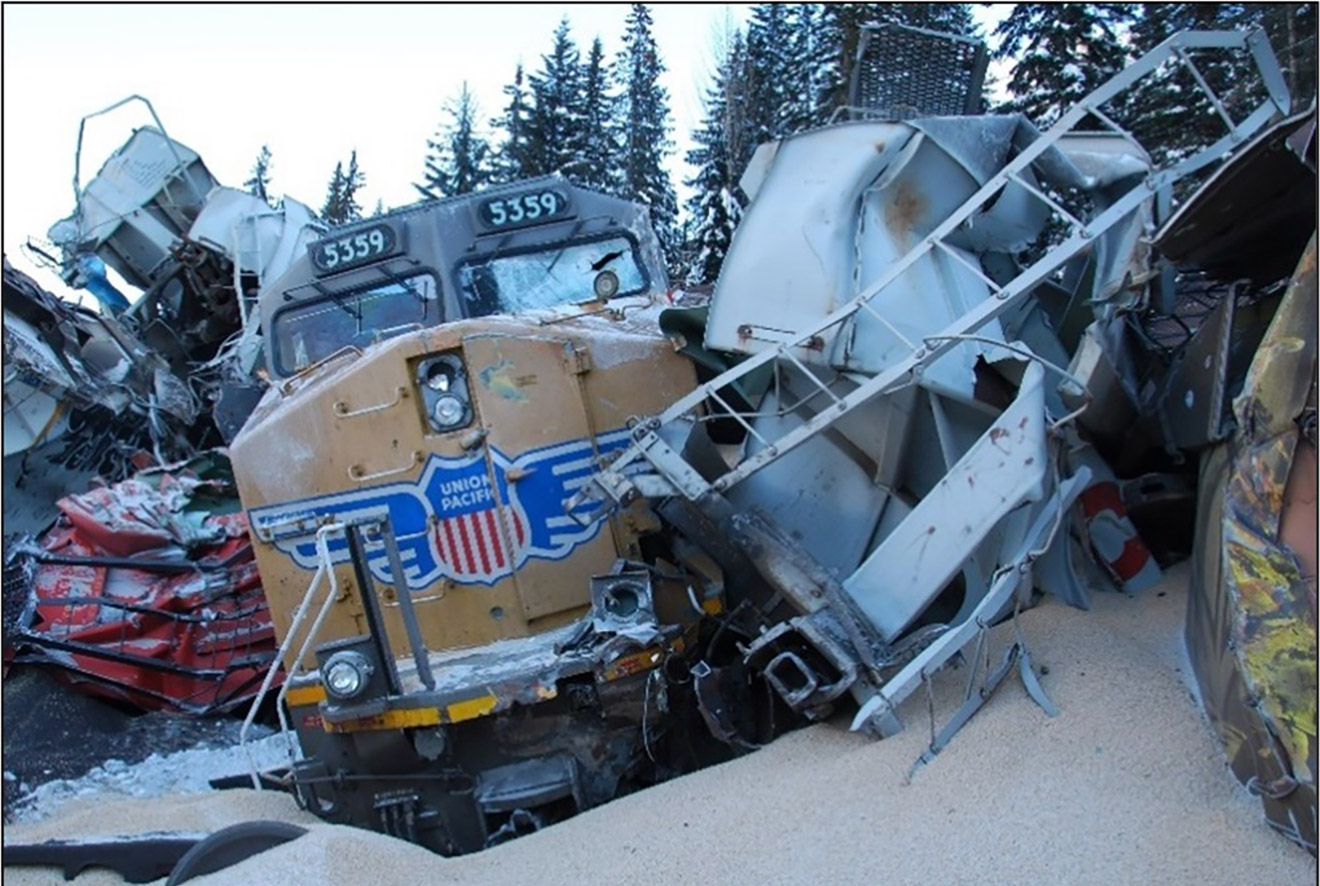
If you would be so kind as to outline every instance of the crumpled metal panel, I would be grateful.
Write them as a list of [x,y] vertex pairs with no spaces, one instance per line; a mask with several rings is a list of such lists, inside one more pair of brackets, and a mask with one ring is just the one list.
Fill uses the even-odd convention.
[[275,654],[274,635],[243,512],[218,514],[192,508],[197,497],[232,494],[224,484],[166,472],[66,497],[58,503],[65,516],[38,541],[9,552],[10,565],[29,562],[30,597],[16,634],[17,660],[59,665],[71,681],[85,684],[90,691],[150,709],[170,709],[201,713],[231,709],[253,697]]
[[1049,460],[1046,449],[1044,394],[1044,372],[1033,362],[1027,369],[1018,398],[851,576],[842,584],[887,643],[895,639],[951,580],[979,544],[1021,503],[1041,499]]
[[1206,710],[1221,737],[1235,776],[1262,798],[1267,820],[1290,838],[1316,852],[1317,681],[1316,585],[1299,558],[1279,541],[1286,487],[1298,447],[1313,445],[1301,437],[1296,421],[1314,387],[1316,346],[1316,240],[1313,236],[1289,290],[1252,364],[1242,393],[1233,403],[1240,428],[1229,443],[1212,451],[1203,464],[1196,553],[1187,624],[1189,651]]
[[159,130],[149,126],[136,129],[130,139],[106,161],[93,180],[84,187],[76,213],[52,226],[47,237],[70,254],[93,251],[133,285],[146,290],[155,282],[155,273],[169,258],[171,247],[178,243],[200,210],[204,197],[217,183],[194,150],[168,138]]

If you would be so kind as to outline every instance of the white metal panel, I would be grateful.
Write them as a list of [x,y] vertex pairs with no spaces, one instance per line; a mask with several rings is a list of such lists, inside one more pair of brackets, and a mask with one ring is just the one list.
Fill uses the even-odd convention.
[[[757,197],[737,229],[713,297],[706,332],[707,347],[751,354],[765,347],[777,328],[784,338],[831,312],[852,298],[856,223],[861,192],[883,171],[914,132],[908,127],[896,124],[858,122],[805,133],[781,141]],[[748,324],[768,328],[754,331],[761,339],[740,335],[739,328]]]
[[1019,395],[1012,405],[869,557],[843,584],[886,641],[891,641],[915,619],[956,574],[974,550],[1008,513],[1025,501],[1038,501],[1043,494],[1047,462],[1043,370],[1034,361],[1027,369]]

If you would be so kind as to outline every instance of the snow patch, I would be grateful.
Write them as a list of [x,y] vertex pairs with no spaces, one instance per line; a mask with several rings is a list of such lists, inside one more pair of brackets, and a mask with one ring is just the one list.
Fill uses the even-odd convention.
[[[131,765],[116,759],[109,760],[80,778],[52,781],[41,785],[15,803],[13,813],[15,822],[34,822],[49,818],[68,802],[82,798],[115,796],[156,797],[173,794],[205,793],[212,790],[209,784],[210,779],[247,773],[248,769],[244,754],[237,745],[218,748],[197,747],[167,755],[153,754],[140,763]],[[278,733],[249,743],[249,748],[256,766],[263,770],[288,764],[286,742]]]

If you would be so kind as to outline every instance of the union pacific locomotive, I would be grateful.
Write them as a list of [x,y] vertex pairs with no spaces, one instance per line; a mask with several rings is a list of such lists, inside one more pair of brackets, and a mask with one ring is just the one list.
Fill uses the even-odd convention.
[[660,332],[655,319],[668,285],[646,209],[547,177],[458,198],[427,202],[332,231],[260,296],[266,365],[276,381],[230,447],[287,673],[286,711],[302,752],[290,775],[299,800],[324,819],[385,831],[447,854],[477,850],[723,756],[756,727],[734,722],[718,701],[742,684],[704,662],[732,643],[721,572],[705,555],[666,534],[644,502],[608,515],[566,505],[587,478],[630,440],[630,419],[656,412],[695,386],[694,368]]

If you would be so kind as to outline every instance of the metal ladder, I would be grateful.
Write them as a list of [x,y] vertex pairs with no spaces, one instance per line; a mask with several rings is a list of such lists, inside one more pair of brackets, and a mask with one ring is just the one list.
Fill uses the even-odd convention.
[[[872,399],[910,384],[924,368],[1018,303],[1068,261],[1089,248],[1094,240],[1166,186],[1226,156],[1276,116],[1288,114],[1290,101],[1278,64],[1262,30],[1246,32],[1186,32],[1173,36],[1087,96],[1001,170],[910,251],[887,268],[875,282],[842,307],[787,340],[751,356],[634,428],[634,442],[570,502],[570,509],[590,499],[625,505],[639,496],[657,498],[679,495],[691,501],[723,492]],[[1127,134],[1099,109],[1170,61],[1186,68],[1229,132],[1176,164],[1152,173],[1098,215],[1084,222],[1023,176],[1042,155],[1087,117],[1100,121],[1110,131]],[[950,237],[1011,183],[1040,201],[1068,231],[1064,240],[1002,287],[949,244]],[[925,336],[918,344],[907,340],[871,303],[924,256],[941,251],[986,283],[992,295],[935,335]],[[829,333],[842,333],[851,317],[865,311],[907,346],[907,356],[842,395],[830,389],[793,352],[815,346]],[[792,368],[817,390],[810,397],[823,396],[826,405],[806,422],[772,440],[757,432],[750,421],[757,413],[737,411],[719,392],[771,363]],[[763,448],[709,482],[660,436],[662,430],[698,413],[708,400],[727,412]],[[1250,52],[1268,97],[1245,118],[1235,122],[1187,52],[1198,48]],[[638,474],[624,470],[637,462],[649,462],[657,473]]]

